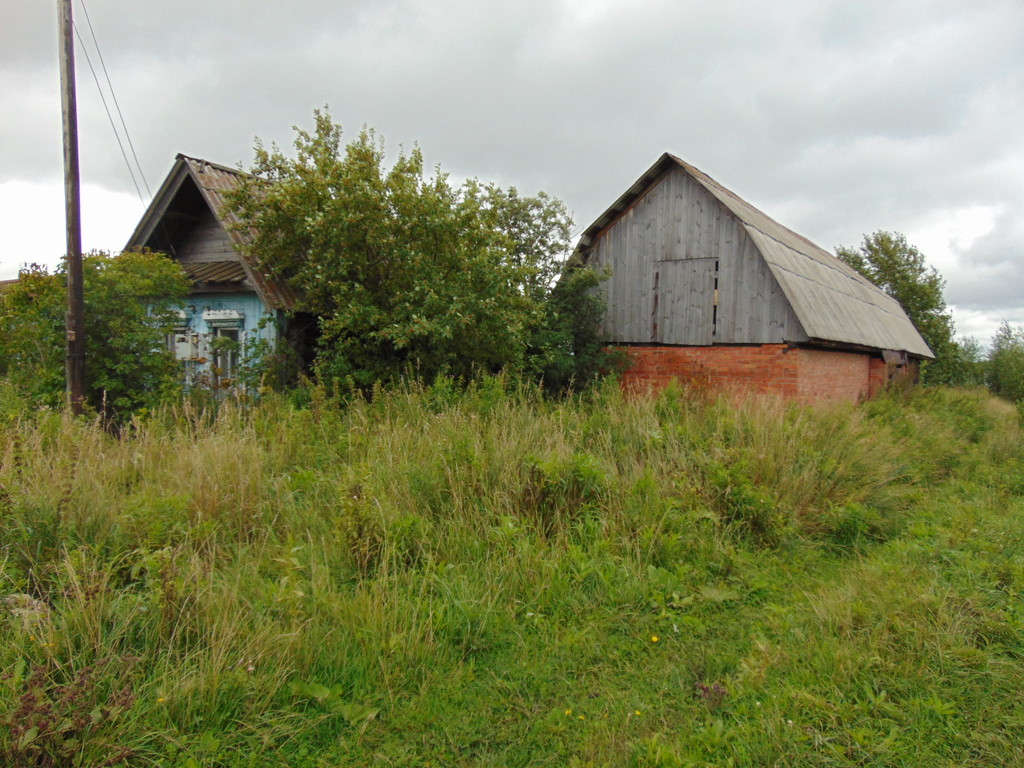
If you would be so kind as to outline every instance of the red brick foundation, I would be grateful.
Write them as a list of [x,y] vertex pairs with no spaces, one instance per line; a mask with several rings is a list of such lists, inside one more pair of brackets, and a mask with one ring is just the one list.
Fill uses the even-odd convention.
[[883,359],[872,357],[869,364],[869,397],[873,397],[879,393],[884,387],[891,376],[891,372]]
[[806,402],[859,402],[878,393],[887,381],[889,373],[884,362],[866,353],[796,348],[781,344],[764,345],[685,347],[661,346],[640,346],[626,348],[632,362],[623,376],[623,387],[634,390],[660,390],[675,378],[711,389],[777,395]]

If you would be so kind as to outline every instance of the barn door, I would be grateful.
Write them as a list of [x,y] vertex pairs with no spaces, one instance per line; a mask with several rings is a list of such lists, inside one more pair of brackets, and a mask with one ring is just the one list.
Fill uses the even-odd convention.
[[656,262],[654,297],[652,316],[652,335],[657,343],[687,345],[709,345],[713,343],[715,291],[717,259],[687,259]]

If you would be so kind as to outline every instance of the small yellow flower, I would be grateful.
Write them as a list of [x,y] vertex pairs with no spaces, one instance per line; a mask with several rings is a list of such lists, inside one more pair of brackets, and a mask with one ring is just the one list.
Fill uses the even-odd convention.
[[159,703],[161,703],[165,701],[165,697],[161,696],[159,697],[158,697],[156,701]]
[[580,720],[585,720],[585,716],[583,715],[579,715],[578,718]]
[[641,715],[641,711],[639,710],[635,710],[634,713],[635,716],[639,716]]
[[654,643],[658,643],[660,638],[656,635],[652,635],[651,638],[651,642]]
[[568,716],[572,714],[572,710],[570,709],[566,709],[564,713]]

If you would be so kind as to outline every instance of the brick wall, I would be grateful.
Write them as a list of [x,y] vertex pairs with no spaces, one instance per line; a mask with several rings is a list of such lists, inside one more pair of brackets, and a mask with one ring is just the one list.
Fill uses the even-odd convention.
[[891,374],[887,365],[883,359],[879,358],[871,358],[869,368],[869,397],[873,397],[880,392],[888,381]]
[[630,365],[623,377],[623,387],[634,390],[660,389],[676,378],[713,389],[779,395],[807,402],[838,401],[858,402],[877,393],[885,381],[885,365],[880,359],[881,373],[877,370],[874,359],[869,354],[794,348],[781,344],[764,345],[687,347],[651,346],[629,347]]
[[805,402],[816,402],[834,400],[860,402],[870,396],[870,365],[872,358],[869,354],[805,349],[799,349],[799,398]]

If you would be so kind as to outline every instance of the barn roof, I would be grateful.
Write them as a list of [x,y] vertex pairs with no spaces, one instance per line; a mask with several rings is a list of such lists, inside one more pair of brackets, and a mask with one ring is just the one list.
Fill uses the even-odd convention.
[[[260,269],[255,259],[246,252],[249,236],[237,228],[238,219],[226,204],[226,196],[236,189],[244,172],[178,153],[174,165],[143,216],[128,242],[126,250],[145,246],[166,216],[172,214],[171,205],[182,186],[189,183],[194,184],[205,202],[225,231],[236,249],[244,276],[253,286],[265,305],[272,308],[288,309],[294,305],[297,294],[283,281],[275,279]],[[224,282],[239,282],[237,271],[230,277],[224,270],[228,268],[222,263],[221,276]],[[189,274],[198,281],[201,276]]]
[[716,199],[741,223],[765,261],[808,336],[817,341],[905,351],[914,355],[930,358],[934,356],[898,302],[832,254],[772,219],[701,171],[669,153],[665,154],[582,234],[576,251],[585,258],[598,238],[668,173],[679,167]]

